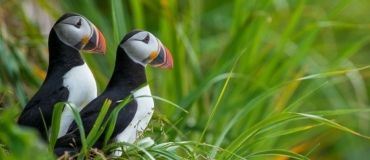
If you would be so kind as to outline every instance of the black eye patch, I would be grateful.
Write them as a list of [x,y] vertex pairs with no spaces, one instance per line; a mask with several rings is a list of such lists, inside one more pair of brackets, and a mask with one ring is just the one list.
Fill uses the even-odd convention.
[[75,25],[77,28],[80,28],[82,24],[81,21],[81,17],[79,20]]
[[147,44],[149,43],[150,39],[149,34],[141,41]]

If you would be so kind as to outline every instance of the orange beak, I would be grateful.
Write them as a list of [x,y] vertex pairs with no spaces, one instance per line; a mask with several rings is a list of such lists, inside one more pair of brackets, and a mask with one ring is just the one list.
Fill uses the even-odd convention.
[[106,43],[104,37],[100,31],[93,25],[91,23],[92,29],[92,35],[89,40],[86,44],[82,50],[89,53],[96,53],[105,54],[106,50]]
[[[161,43],[160,44],[160,45],[157,57],[152,60],[149,64],[150,65],[154,67],[168,69],[172,69],[173,67],[173,62],[172,57],[168,49]],[[160,42],[159,39],[158,41]]]

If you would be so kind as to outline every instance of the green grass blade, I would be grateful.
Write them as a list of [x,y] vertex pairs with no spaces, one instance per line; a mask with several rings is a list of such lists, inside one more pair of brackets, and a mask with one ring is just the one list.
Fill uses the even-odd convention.
[[320,143],[318,144],[311,149],[306,155],[307,158],[308,156],[308,155],[320,145]]
[[[291,129],[285,130],[271,134],[270,134],[266,136],[261,138],[269,138],[281,136],[290,134],[306,130],[311,129],[315,127],[323,125],[322,122],[321,124],[311,125],[300,127],[293,128]],[[263,132],[262,129],[260,133],[259,131],[256,135],[257,135]]]
[[49,151],[53,151],[54,149],[54,147],[58,137],[58,135],[60,128],[61,117],[65,103],[63,102],[58,102],[58,103],[54,105],[54,107],[52,115],[51,129],[51,133],[49,138]]
[[179,157],[175,154],[171,152],[164,150],[159,149],[157,150],[149,149],[151,150],[146,150],[150,153],[156,153],[156,157],[160,158],[164,157],[168,159],[175,160],[179,160],[183,159]]
[[94,123],[94,125],[90,132],[89,133],[86,139],[87,143],[87,146],[89,150],[93,145],[94,145],[96,141],[96,140],[101,136],[97,134],[98,130],[102,130],[106,129],[101,126],[101,125],[112,102],[111,100],[107,99],[105,101],[99,114],[98,117]]
[[249,155],[245,158],[249,158],[258,156],[275,155],[279,155],[286,156],[291,158],[298,159],[308,160],[308,158],[304,156],[290,151],[278,149],[272,149],[270,150],[260,151]]
[[[113,135],[114,128],[116,124],[117,119],[119,111],[125,106],[133,100],[131,97],[132,96],[131,94],[128,96],[118,105],[116,107],[112,112],[108,119],[109,119],[109,125],[108,125],[106,133],[104,139],[104,146],[106,145],[111,137],[112,133]],[[106,123],[104,127],[107,125]]]
[[307,114],[309,114],[319,116],[334,116],[346,114],[361,113],[370,112],[370,109],[346,109],[344,110],[331,110],[321,111],[317,111],[307,112]]
[[[190,92],[187,97],[186,97],[180,102],[179,106],[183,106],[185,110],[188,107],[195,101],[211,86],[218,82],[223,81],[221,80],[227,79],[229,74],[219,74],[221,75],[217,75],[209,79],[206,79],[195,89]],[[172,115],[172,117],[182,117],[181,115],[179,116],[180,111],[179,111]],[[231,78],[241,78],[236,74],[232,74]]]
[[297,114],[302,116],[305,117],[309,118],[324,124],[331,127],[336,128],[343,131],[359,136],[370,140],[370,137],[363,135],[352,130],[336,123],[327,119],[317,116],[309,114],[301,113],[297,113]]
[[282,112],[285,112],[291,108],[295,105],[300,101],[308,96],[320,88],[324,85],[328,83],[329,82],[326,82],[321,85],[317,87],[308,93],[301,97],[296,101],[294,102],[283,110]]
[[41,108],[39,108],[39,110],[43,123],[45,131],[46,137],[46,138],[49,142],[49,132],[48,134],[49,129],[47,125],[46,124],[43,114],[41,110]]
[[[253,141],[247,145],[241,148],[240,150],[242,151],[246,151],[252,147],[253,146],[262,141],[272,138],[274,138],[291,134],[312,129],[315,127],[323,125],[324,124],[319,124],[315,125],[311,125],[300,127],[298,127],[282,131],[275,133],[273,133],[269,135],[259,138],[258,139]],[[267,131],[271,129],[272,128],[268,128],[268,129],[261,130],[260,132],[256,133],[256,137],[257,136],[265,131]]]
[[158,96],[152,96],[154,95],[150,96],[140,96],[136,98],[145,97],[151,97],[151,98],[159,100],[167,103],[173,106],[174,106],[179,109],[186,113],[187,113],[189,112],[178,105],[168,100]]
[[370,65],[366,66],[359,68],[343,70],[331,72],[322,73],[318,74],[315,74],[307,76],[297,79],[298,80],[304,80],[316,78],[321,78],[335,76],[341,75],[352,72],[363,70],[370,68]]

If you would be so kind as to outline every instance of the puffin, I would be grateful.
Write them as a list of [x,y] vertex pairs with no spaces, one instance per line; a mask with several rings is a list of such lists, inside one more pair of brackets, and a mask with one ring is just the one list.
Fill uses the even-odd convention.
[[[124,98],[128,96],[132,93],[133,100],[119,111],[113,133],[108,142],[120,141],[121,142],[134,143],[144,131],[150,120],[154,111],[154,103],[147,80],[145,71],[146,65],[166,69],[172,69],[173,65],[172,57],[169,51],[161,42],[161,41],[148,31],[138,30],[133,30],[125,35],[117,48],[116,55],[116,60],[114,70],[106,88],[101,95],[96,98],[92,101],[79,112],[82,120],[84,130],[86,135],[91,131],[104,103],[109,98],[112,102],[103,120],[103,124],[115,108],[122,102]],[[78,126],[74,120],[69,128],[67,134],[57,139],[54,152],[58,157],[62,156],[66,151],[73,155],[79,152],[82,146]],[[94,148],[101,149],[103,145],[105,134],[105,130],[93,146]],[[114,155],[120,156],[123,151],[114,151]],[[140,89],[139,87],[145,84]]]
[[[89,53],[105,54],[106,47],[105,40],[102,34],[88,19],[81,15],[74,13],[66,13],[57,20],[50,32],[48,40],[49,58],[49,64],[45,80],[39,89],[25,106],[18,119],[17,124],[28,127],[34,128],[38,130],[44,140],[47,141],[47,135],[50,134],[50,128],[54,106],[57,102],[64,102],[68,101],[72,103],[80,110],[87,104],[97,96],[97,88],[95,80],[91,71],[80,54],[80,50]],[[72,111],[69,107],[64,107],[61,117],[60,129],[57,137],[59,137],[65,134],[68,128],[74,119]],[[45,128],[43,120],[44,119],[47,129]]]

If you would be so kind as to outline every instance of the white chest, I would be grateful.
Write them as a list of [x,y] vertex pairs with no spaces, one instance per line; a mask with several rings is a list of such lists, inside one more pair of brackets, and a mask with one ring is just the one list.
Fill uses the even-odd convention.
[[83,107],[89,102],[97,96],[97,89],[95,80],[91,72],[86,63],[83,64],[83,65],[76,67],[73,68],[63,76],[63,86],[69,89],[69,94],[68,101],[72,102],[73,103],[79,108]]
[[154,102],[152,97],[140,97],[143,96],[151,96],[151,94],[149,86],[147,85],[134,93],[133,95],[136,100],[138,104],[137,112],[136,113],[131,123],[127,127],[124,131],[117,135],[116,139],[119,141],[122,141],[130,143],[134,143],[139,136],[144,131],[148,124],[153,114],[154,110]]
[[[81,66],[75,67],[73,68],[63,76],[63,86],[69,89],[69,94],[68,101],[72,102],[77,108],[80,111],[83,107],[97,96],[97,89],[95,80],[91,72],[86,63]],[[61,118],[60,130],[59,131],[58,138],[66,134],[67,131],[74,118],[72,111],[69,107],[65,107],[62,113]]]

